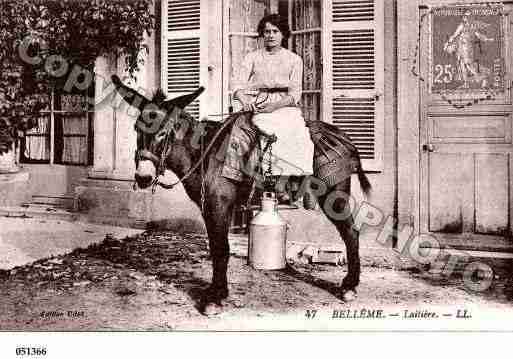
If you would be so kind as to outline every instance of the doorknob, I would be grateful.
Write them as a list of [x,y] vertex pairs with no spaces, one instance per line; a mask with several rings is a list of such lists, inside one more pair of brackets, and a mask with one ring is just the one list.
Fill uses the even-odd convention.
[[429,143],[430,144],[424,144],[422,147],[423,151],[428,152],[434,152],[435,148],[433,144]]

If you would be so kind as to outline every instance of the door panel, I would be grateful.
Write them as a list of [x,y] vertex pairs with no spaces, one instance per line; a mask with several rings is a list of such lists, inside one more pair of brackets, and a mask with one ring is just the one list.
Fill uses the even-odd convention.
[[485,143],[511,143],[511,118],[510,114],[485,115],[477,114],[468,114],[463,116],[454,115],[452,116],[430,116],[430,120],[432,124],[432,142]]
[[429,230],[433,232],[452,233],[463,233],[464,223],[468,225],[471,220],[468,216],[464,216],[465,209],[469,199],[468,195],[472,190],[472,161],[471,156],[460,154],[453,154],[433,153],[429,159]]
[[509,172],[509,154],[477,154],[475,158],[476,176],[476,233],[504,235],[507,234],[508,228],[509,188],[510,179]]
[[[477,88],[469,89],[448,82],[449,92],[438,91],[433,86],[436,76],[435,63],[449,61],[450,52],[434,60],[433,53],[441,53],[439,41],[433,40],[433,36],[451,35],[462,20],[459,15],[437,22],[445,24],[443,28],[434,29],[430,12],[422,26],[419,59],[421,76],[429,81],[419,81],[421,110],[420,115],[420,165],[420,232],[433,234],[442,244],[463,248],[469,245],[475,248],[493,248],[508,242],[512,245],[512,208],[511,193],[513,186],[511,175],[512,158],[512,105],[510,88],[505,87],[503,91],[495,91],[493,96],[485,100],[486,90]],[[503,26],[504,31],[503,46],[505,73],[511,72],[511,58],[509,49],[511,6],[507,6]],[[458,78],[456,72],[447,81]],[[452,105],[458,102],[465,105],[460,107]],[[448,94],[454,97],[448,102]]]

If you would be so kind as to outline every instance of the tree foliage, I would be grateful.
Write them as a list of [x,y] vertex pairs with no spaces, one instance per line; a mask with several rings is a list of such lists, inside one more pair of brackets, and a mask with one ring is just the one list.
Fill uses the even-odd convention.
[[[133,77],[141,65],[140,52],[148,49],[143,43],[145,34],[150,35],[154,27],[154,18],[150,10],[153,0],[0,0],[0,154],[8,150],[17,137],[36,124],[39,111],[45,104],[50,88],[62,86],[68,73],[76,66],[93,71],[96,57],[116,55],[124,58],[127,72]],[[49,60],[58,57],[67,63],[66,74],[52,72],[62,64]],[[28,62],[19,49],[26,49],[25,53],[32,59],[41,60]]]

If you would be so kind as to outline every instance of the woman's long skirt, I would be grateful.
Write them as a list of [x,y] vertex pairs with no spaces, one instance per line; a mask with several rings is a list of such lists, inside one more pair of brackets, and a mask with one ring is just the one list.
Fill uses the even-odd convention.
[[271,168],[273,175],[309,175],[313,174],[313,164],[314,146],[300,109],[296,107],[283,107],[271,113],[263,113],[255,114],[252,120],[255,125],[262,131],[268,134],[275,134],[278,140],[272,146],[272,151],[273,159]]

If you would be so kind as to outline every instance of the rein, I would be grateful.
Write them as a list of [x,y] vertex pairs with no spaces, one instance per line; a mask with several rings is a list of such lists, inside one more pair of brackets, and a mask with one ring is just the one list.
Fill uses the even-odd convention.
[[[201,155],[199,159],[183,176],[173,183],[169,184],[160,181],[160,176],[164,173],[166,168],[165,163],[168,154],[170,150],[170,140],[172,127],[166,133],[164,146],[159,157],[147,149],[143,149],[137,152],[137,156],[141,159],[147,159],[154,163],[156,170],[156,175],[152,183],[152,194],[156,193],[156,187],[159,186],[165,189],[172,189],[177,185],[184,182],[187,179],[201,166],[201,211],[204,212],[205,186],[205,172],[204,163],[211,149],[225,128],[236,120],[238,116],[234,116],[228,118],[217,131],[208,145],[204,149],[204,138],[202,135],[200,145],[201,151]],[[266,97],[262,100],[258,101],[258,94],[257,99],[251,106],[251,111],[239,111],[235,113],[237,114],[249,112],[253,113],[257,112],[258,106],[268,100],[270,91],[265,91]],[[267,151],[269,150],[272,157],[272,145],[276,140],[276,136],[272,135],[268,140],[266,145],[258,160],[262,162]],[[256,190],[256,181],[253,180],[247,205],[248,207]],[[218,114],[213,116],[233,115],[234,113],[231,112],[227,114]],[[271,161],[267,172],[271,172]],[[134,191],[136,188],[136,183],[134,183]],[[263,175],[270,175],[268,173]]]
[[[141,150],[139,155],[141,158],[145,158],[156,164],[157,170],[157,174],[152,183],[152,193],[155,193],[157,185],[165,189],[172,189],[177,185],[181,183],[191,176],[198,168],[199,166],[203,164],[212,147],[224,129],[235,120],[235,116],[226,120],[217,132],[205,150],[203,150],[203,140],[201,141],[202,147],[202,154],[200,158],[192,168],[183,176],[175,182],[171,184],[162,183],[159,179],[160,175],[165,172],[165,162],[169,149],[169,140],[171,129],[166,133],[165,145],[159,157],[147,150]],[[268,100],[270,91],[259,91],[256,99],[263,92],[266,94],[265,98],[252,104],[251,108],[251,112],[255,113],[259,105]],[[242,113],[248,111],[239,111],[236,113]],[[234,113],[230,113],[227,115],[231,115]],[[217,114],[220,116],[225,114]],[[202,182],[203,180],[203,173],[202,174]],[[278,89],[281,91],[284,89]],[[203,172],[203,166],[201,171]]]
[[221,127],[216,133],[213,138],[207,146],[204,151],[202,147],[202,154],[200,158],[192,168],[179,179],[175,182],[171,184],[164,183],[159,180],[160,174],[164,173],[165,167],[165,160],[169,151],[169,144],[170,130],[166,135],[165,145],[160,158],[155,155],[149,151],[145,150],[141,151],[142,156],[146,157],[147,152],[151,158],[146,158],[150,160],[155,163],[156,158],[158,163],[157,174],[152,183],[152,193],[155,193],[156,187],[158,185],[165,189],[173,189],[177,185],[181,183],[191,176],[198,168],[199,166],[203,164],[209,153],[214,144],[224,129],[237,118],[234,116],[223,123]]
[[[287,88],[278,88],[274,89],[260,89],[255,102],[250,105],[251,107],[251,112],[256,113],[258,112],[258,107],[269,99],[269,94],[272,93],[278,92],[282,92],[287,90]],[[233,114],[233,112],[230,112],[226,113],[222,112],[222,113],[213,114],[209,114],[208,117],[213,117],[228,116]],[[265,93],[266,95],[264,99],[260,100],[258,100],[258,96],[260,96],[260,93]],[[237,98],[236,100],[240,102]],[[240,111],[238,113],[242,112],[244,111]]]

